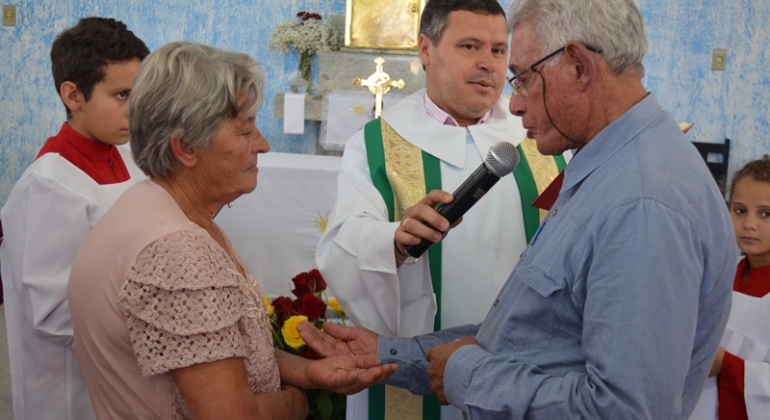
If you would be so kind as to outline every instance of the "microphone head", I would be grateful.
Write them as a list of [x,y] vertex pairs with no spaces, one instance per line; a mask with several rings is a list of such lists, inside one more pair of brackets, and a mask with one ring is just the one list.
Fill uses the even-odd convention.
[[513,171],[520,161],[520,157],[516,146],[508,142],[503,141],[496,144],[491,147],[485,160],[485,165],[492,173],[501,178]]

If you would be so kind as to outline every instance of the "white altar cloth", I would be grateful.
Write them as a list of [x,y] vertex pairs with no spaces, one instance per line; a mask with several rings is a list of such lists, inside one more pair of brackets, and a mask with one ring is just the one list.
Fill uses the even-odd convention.
[[214,219],[226,233],[249,270],[260,283],[264,294],[269,296],[290,295],[292,277],[299,273],[315,268],[314,256],[316,247],[327,219],[333,207],[336,190],[336,180],[341,161],[341,157],[270,152],[259,156],[257,186],[254,192],[238,198],[230,208],[224,207]]

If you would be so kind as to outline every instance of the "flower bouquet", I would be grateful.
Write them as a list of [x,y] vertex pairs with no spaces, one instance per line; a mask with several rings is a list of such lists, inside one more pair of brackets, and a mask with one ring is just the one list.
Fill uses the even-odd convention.
[[[293,354],[310,359],[316,359],[315,355],[300,337],[296,329],[297,325],[304,321],[308,321],[320,328],[326,320],[345,322],[345,315],[336,299],[327,299],[325,292],[327,285],[321,274],[317,269],[299,274],[292,279],[294,299],[284,296],[279,297],[271,301],[265,296],[265,304],[271,323],[274,342],[275,347]],[[308,420],[341,420],[345,418],[346,396],[323,389],[309,389],[305,391],[309,401],[310,409]]]
[[302,11],[297,14],[294,19],[276,26],[271,34],[268,46],[276,51],[285,53],[293,49],[299,54],[299,71],[302,77],[308,84],[307,90],[310,91],[312,86],[311,77],[311,60],[316,51],[339,50],[342,43],[342,39],[333,22],[328,20],[321,24],[321,18],[319,14]]

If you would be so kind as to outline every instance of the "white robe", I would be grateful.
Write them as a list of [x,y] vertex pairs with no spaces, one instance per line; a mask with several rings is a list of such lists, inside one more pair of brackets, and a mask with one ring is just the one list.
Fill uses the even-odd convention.
[[[352,322],[384,335],[412,336],[433,331],[436,304],[430,277],[427,252],[413,265],[395,266],[393,239],[398,222],[389,222],[385,202],[371,180],[363,132],[359,132],[348,141],[343,157],[335,205],[316,252],[316,261],[334,296],[339,300]],[[442,243],[442,328],[482,322],[500,289],[508,277],[526,246],[522,209],[518,187],[513,175],[504,177],[466,213],[461,224],[451,230]],[[382,117],[395,131],[421,149],[440,159],[442,190],[452,192],[478,168],[492,145],[505,140],[517,146],[526,135],[519,119],[508,112],[506,100],[502,98],[495,103],[491,117],[487,122],[468,127],[474,140],[466,144],[467,128],[443,125],[431,118],[424,109],[424,91],[420,91],[401,101],[383,113]],[[366,419],[366,397],[349,400],[348,419]],[[453,418],[459,418],[459,411],[455,411]]]
[[94,415],[74,350],[71,320],[66,296],[70,268],[81,243],[90,230],[106,211],[130,185],[145,177],[134,164],[127,148],[117,147],[131,177],[129,181],[101,186],[88,175],[55,152],[44,154],[27,169],[13,189],[1,212],[5,238],[0,250],[14,412],[15,420],[40,420],[53,419],[84,420],[93,419]]
[[[744,396],[749,420],[770,418],[770,293],[760,298],[733,291],[731,311],[724,335],[720,344],[725,350],[744,360]],[[702,394],[690,419],[695,420],[713,420],[717,418],[718,397],[716,377],[710,377],[707,381]]]

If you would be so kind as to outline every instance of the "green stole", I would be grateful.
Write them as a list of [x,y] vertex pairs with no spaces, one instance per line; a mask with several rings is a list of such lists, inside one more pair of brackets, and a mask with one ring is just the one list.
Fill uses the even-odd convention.
[[[401,220],[404,208],[415,203],[397,203],[398,196],[394,191],[388,176],[387,162],[383,136],[383,129],[393,130],[378,118],[366,124],[364,128],[364,135],[370,174],[374,185],[380,193],[385,202],[390,222]],[[519,189],[522,205],[526,238],[528,243],[541,223],[540,210],[530,205],[539,194],[539,189],[522,145],[518,145],[520,161],[513,173]],[[441,330],[441,297],[442,245],[440,241],[428,249],[429,270],[437,304],[437,310],[434,322],[434,331]],[[424,180],[424,192],[442,188],[441,182],[440,161],[436,157],[420,150]],[[378,385],[369,389],[369,420],[385,420],[385,385]],[[440,419],[440,406],[434,393],[423,397],[423,419]],[[555,160],[558,171],[562,170],[566,163],[562,156],[556,156]],[[422,199],[423,194],[416,198]]]

